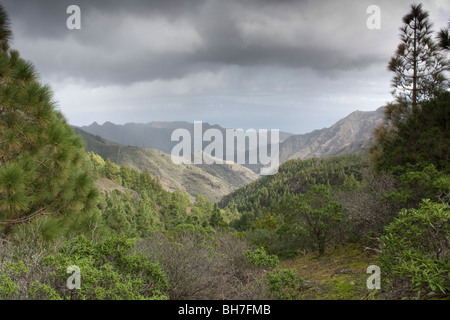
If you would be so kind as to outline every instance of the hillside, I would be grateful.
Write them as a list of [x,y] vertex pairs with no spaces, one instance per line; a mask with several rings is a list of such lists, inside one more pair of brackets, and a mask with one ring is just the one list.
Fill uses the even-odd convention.
[[[356,111],[328,128],[317,130],[306,134],[296,135],[280,131],[280,164],[292,159],[305,159],[317,157],[324,157],[367,152],[373,140],[373,130],[382,123],[384,107],[375,111],[369,112]],[[170,154],[173,148],[178,142],[171,142],[171,136],[173,130],[180,128],[188,130],[193,137],[194,124],[186,122],[154,122],[146,124],[129,123],[124,125],[118,125],[108,122],[101,125],[95,122],[88,126],[80,127],[85,131],[94,135],[98,135],[106,139],[124,145],[144,147],[150,147]],[[210,125],[204,122],[203,131],[210,129],[218,129],[225,135],[225,129],[218,125]],[[201,167],[214,175],[223,170],[217,167],[212,169],[207,166]],[[256,173],[260,172],[261,165],[247,165],[243,165]]]
[[335,155],[339,155],[357,153],[361,153],[368,150],[373,140],[373,130],[382,123],[384,107],[372,112],[364,112],[358,111],[354,112],[347,117],[339,121],[329,128],[314,131],[307,134],[291,136],[284,141],[280,146],[280,164],[292,159],[305,159],[317,157],[327,157]]
[[257,179],[258,175],[248,169],[236,164],[223,166],[219,165],[205,166],[199,167],[192,165],[174,165],[169,154],[150,148],[145,148],[121,145],[90,134],[78,128],[74,128],[75,132],[81,136],[86,142],[86,151],[91,151],[97,153],[105,159],[110,158],[110,160],[120,165],[125,164],[131,168],[149,172],[153,176],[158,176],[164,188],[170,191],[178,190],[186,192],[193,198],[197,195],[201,194],[211,201],[216,202],[223,196],[231,192],[238,187],[251,182]]
[[322,184],[332,186],[344,184],[351,177],[357,181],[362,181],[361,171],[368,166],[368,160],[367,155],[363,154],[359,155],[347,155],[321,159],[317,158],[303,160],[299,159],[290,160],[280,166],[278,173],[272,176],[267,176],[237,189],[222,199],[220,203],[221,207],[235,207],[241,212],[249,212],[264,209],[278,210],[286,205],[286,200],[293,195],[307,192],[313,185]]
[[[83,130],[94,135],[98,135],[110,141],[124,145],[143,147],[150,147],[164,152],[170,154],[173,148],[179,142],[172,142],[171,139],[172,132],[177,129],[185,129],[189,131],[192,137],[194,136],[194,124],[177,120],[176,122],[153,122],[145,124],[135,123],[129,123],[122,125],[114,124],[110,122],[105,122],[102,126],[95,122],[88,126],[79,127]],[[207,123],[202,123],[203,132],[209,129],[217,129],[225,136],[226,129],[218,125],[211,125]],[[283,141],[294,134],[284,132],[280,132],[280,141]]]

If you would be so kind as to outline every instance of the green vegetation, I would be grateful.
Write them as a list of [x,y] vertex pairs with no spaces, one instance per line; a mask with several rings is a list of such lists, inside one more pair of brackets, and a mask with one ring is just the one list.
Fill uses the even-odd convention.
[[319,255],[323,255],[327,245],[336,235],[340,228],[345,217],[345,212],[342,205],[332,200],[330,189],[323,185],[314,185],[306,194],[294,197],[293,209],[297,212],[297,217],[303,221],[302,226],[303,227],[307,237],[311,239],[317,249]]
[[108,141],[100,137],[88,133],[78,128],[74,128],[75,132],[85,140],[86,144],[86,151],[94,153],[102,157],[105,162],[108,158],[118,166],[125,165],[130,168],[149,173],[153,176],[158,176],[164,188],[172,191],[179,190],[187,193],[193,201],[197,195],[201,195],[213,202],[218,202],[221,197],[231,192],[236,188],[253,181],[259,177],[256,173],[238,164],[230,165],[176,165],[172,162],[170,154],[167,154],[152,148],[144,148],[129,146],[125,146]]
[[[43,283],[39,280],[32,282],[30,296],[34,298],[52,299],[56,298],[76,300],[80,299],[84,300],[159,299],[167,298],[161,293],[168,287],[167,278],[157,263],[151,262],[150,257],[141,253],[132,253],[135,240],[121,236],[114,236],[95,244],[81,235],[64,243],[54,254],[42,257],[41,264],[44,268],[48,268],[48,276],[47,283]],[[67,268],[74,264],[82,270],[82,286],[77,290],[71,290],[64,286],[60,285],[68,279]],[[44,296],[49,293],[42,290],[43,288],[52,288],[52,296]]]
[[450,92],[445,93],[440,93],[437,98],[426,102],[422,103],[418,109],[413,110],[411,114],[408,118],[404,119],[399,118],[392,109],[388,107],[386,111],[386,118],[391,125],[384,126],[379,129],[376,135],[376,143],[372,149],[371,153],[377,170],[394,171],[405,170],[407,164],[418,166],[419,170],[424,168],[431,163],[439,170],[448,172],[450,168],[450,132],[447,125],[450,121]]
[[383,268],[389,272],[388,276],[397,280],[388,285],[395,285],[395,289],[404,288],[415,291],[420,296],[422,292],[439,292],[444,294],[450,291],[449,275],[450,266],[448,236],[450,232],[450,206],[446,204],[440,204],[425,200],[418,209],[402,210],[396,220],[387,227],[386,233],[382,238],[383,250],[380,258]]
[[[182,190],[168,191],[157,173],[114,162],[117,147],[95,138],[114,158],[84,151],[83,142],[55,109],[50,89],[40,83],[31,63],[25,61],[7,45],[11,35],[7,13],[0,7],[0,299],[100,300],[105,299],[241,299],[387,299],[420,298],[448,299],[450,294],[450,178],[449,155],[450,92],[431,90],[428,82],[417,81],[412,99],[400,99],[386,108],[385,124],[377,130],[370,155],[349,155],[323,159],[291,160],[283,164],[276,175],[263,177],[224,196],[218,205],[199,192],[194,197]],[[375,264],[381,267],[382,291],[371,291],[366,288],[367,266]],[[76,266],[81,272],[80,288],[71,289],[67,284],[71,266]],[[414,6],[408,19],[428,18],[420,6]],[[188,183],[196,184],[195,169],[184,167],[183,172],[192,171]]]
[[441,29],[440,33],[438,34],[439,44],[442,49],[448,51],[450,50],[450,35],[449,31],[450,27],[450,22],[449,25],[449,29]]
[[9,19],[5,11],[0,6],[0,41],[2,49],[0,51],[0,213],[0,233],[7,235],[13,226],[25,222],[42,215],[78,215],[89,214],[95,207],[98,193],[85,167],[84,156],[84,149],[82,141],[73,131],[59,112],[55,111],[55,103],[52,99],[52,93],[49,87],[39,83],[37,74],[32,64],[22,59],[17,51],[10,49],[8,43],[12,35],[9,29]]
[[341,186],[339,185],[361,182],[362,178],[362,170],[368,167],[367,155],[350,155],[323,159],[291,160],[280,166],[278,174],[271,176],[266,176],[252,183],[242,187],[223,198],[220,204],[223,207],[234,207],[241,212],[251,212],[261,207],[274,209],[285,206],[286,199],[297,193],[304,193],[317,184],[322,184],[328,186]]
[[327,250],[324,255],[319,257],[314,253],[296,256],[298,257],[285,260],[280,263],[280,268],[295,270],[298,277],[303,279],[303,284],[301,294],[298,298],[309,300],[364,300],[377,298],[380,294],[367,289],[366,282],[368,276],[366,272],[367,267],[377,263],[377,253],[371,250],[365,250],[364,246],[358,243],[346,244]]
[[[407,297],[414,293],[419,297],[441,295],[448,296],[450,272],[449,219],[448,210],[450,190],[449,153],[450,93],[445,91],[448,87],[448,80],[442,75],[442,70],[448,69],[448,61],[444,61],[443,54],[427,35],[430,31],[427,12],[423,11],[422,6],[413,5],[409,14],[404,17],[406,37],[401,38],[410,45],[409,41],[414,39],[414,48],[418,50],[413,56],[414,73],[413,82],[404,82],[405,87],[412,85],[412,100],[397,96],[397,103],[388,105],[385,114],[385,124],[376,131],[375,143],[371,150],[371,158],[377,172],[390,172],[396,181],[396,187],[384,197],[391,202],[400,205],[401,209],[393,222],[387,226],[381,240],[380,262],[383,266],[385,284],[388,288],[386,297]],[[442,30],[439,35],[441,48],[445,51],[446,32]],[[435,61],[432,66],[439,68],[430,73],[426,71],[431,61]],[[404,44],[399,47],[399,53],[408,51]],[[412,34],[407,28],[414,26]]]
[[245,252],[245,256],[249,262],[257,267],[277,267],[279,264],[279,260],[277,256],[275,255],[268,255],[264,248],[260,248],[253,251],[249,250]]
[[434,42],[431,22],[429,20],[429,13],[423,9],[423,4],[412,4],[409,13],[403,17],[403,26],[400,28],[401,32],[401,42],[398,47],[396,54],[391,60],[388,67],[389,70],[395,73],[392,83],[394,89],[393,93],[402,108],[403,117],[407,116],[409,111],[417,108],[419,103],[434,97],[437,92],[447,89],[447,81],[444,74],[448,67],[448,64],[438,45]]
[[158,177],[154,178],[147,172],[140,172],[125,165],[119,166],[108,159],[106,161],[90,151],[87,158],[94,175],[102,181],[110,181],[110,187],[99,185],[103,195],[99,205],[104,224],[113,232],[143,237],[147,236],[153,231],[164,229],[171,229],[180,224],[187,224],[218,227],[227,225],[238,213],[235,211],[219,209],[217,205],[210,202],[204,197],[199,194],[193,203],[187,194],[180,191],[169,192],[164,189]]
[[296,300],[299,298],[304,287],[304,279],[300,277],[296,274],[295,270],[291,269],[280,269],[266,274],[266,280],[268,284],[270,295],[271,298],[277,300]]
[[344,224],[347,214],[344,207],[338,202],[339,198],[349,198],[349,194],[358,194],[362,189],[366,188],[366,184],[363,180],[363,171],[369,167],[367,155],[350,155],[325,159],[293,160],[287,162],[280,167],[277,175],[265,177],[241,188],[224,198],[220,204],[224,208],[231,210],[236,210],[241,213],[241,217],[232,221],[231,226],[246,233],[250,241],[267,249],[272,253],[284,258],[292,256],[304,251],[315,250],[320,254],[324,253],[326,246],[341,242],[343,235]]

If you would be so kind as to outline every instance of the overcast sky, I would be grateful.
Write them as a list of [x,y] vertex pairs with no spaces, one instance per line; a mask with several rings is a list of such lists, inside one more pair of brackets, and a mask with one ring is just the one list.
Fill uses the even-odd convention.
[[[276,129],[296,133],[303,133],[329,126],[356,110],[369,111],[375,110],[391,100],[390,75],[386,67],[399,42],[399,29],[412,1],[318,0],[175,0],[166,1],[132,0],[125,1],[113,0],[42,0],[0,0],[10,15],[14,34],[13,48],[18,49],[23,57],[36,65],[43,82],[51,85],[60,108],[72,125],[87,125],[95,121],[101,124],[107,121],[122,124],[127,122],[176,121],[202,121],[234,128]],[[435,31],[446,26],[450,16],[450,1],[446,0],[421,1],[429,12]],[[77,4],[81,10],[81,30],[69,30],[66,26],[67,6]],[[378,5],[381,9],[381,30],[368,30],[366,22],[370,15],[366,12],[369,5]]]

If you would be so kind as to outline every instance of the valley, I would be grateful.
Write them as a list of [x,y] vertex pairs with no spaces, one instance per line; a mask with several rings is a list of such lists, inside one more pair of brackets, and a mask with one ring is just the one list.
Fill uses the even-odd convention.
[[91,151],[101,156],[105,161],[109,158],[112,161],[120,165],[124,164],[132,168],[148,172],[154,177],[158,177],[163,187],[167,190],[172,191],[179,190],[183,192],[187,192],[192,200],[200,194],[206,197],[209,201],[217,202],[224,196],[239,187],[258,179],[258,175],[250,170],[237,164],[229,165],[228,164],[222,165],[215,164],[211,165],[185,165],[187,164],[175,165],[172,161],[170,155],[155,149],[129,146],[125,146],[108,141],[98,136],[92,135],[75,127],[75,132],[81,136],[86,143],[86,151]]
[[[270,311],[278,320],[281,309],[293,312],[304,309],[289,303],[276,310],[274,300],[450,300],[450,83],[448,78],[450,46],[449,27],[434,33],[430,19],[446,5],[412,4],[402,21],[400,43],[388,63],[385,50],[392,37],[398,37],[398,29],[383,23],[382,29],[363,21],[365,11],[375,23],[382,9],[355,2],[351,8],[363,13],[346,28],[342,25],[356,18],[334,14],[347,12],[350,6],[327,2],[269,1],[259,8],[255,1],[197,2],[193,7],[173,2],[116,2],[106,10],[96,2],[81,1],[70,21],[83,24],[66,24],[64,1],[42,3],[2,0],[0,7],[0,302],[8,309],[6,300],[145,300],[150,314],[215,314],[207,300],[216,300],[219,306],[231,306],[228,300],[265,302],[247,304],[249,314]],[[280,127],[296,132],[301,123],[314,131],[302,134],[264,130],[225,128],[222,124]],[[331,8],[333,13],[326,18],[343,26],[330,40],[326,38],[336,25],[311,15]],[[198,309],[190,302],[180,309],[154,300],[201,301]],[[392,102],[385,102],[386,66],[391,75]],[[385,2],[394,15],[407,11],[403,4]],[[195,119],[202,114],[211,123],[180,121]],[[337,113],[346,116],[329,127],[318,129],[333,122]],[[73,126],[85,122],[90,126]]]

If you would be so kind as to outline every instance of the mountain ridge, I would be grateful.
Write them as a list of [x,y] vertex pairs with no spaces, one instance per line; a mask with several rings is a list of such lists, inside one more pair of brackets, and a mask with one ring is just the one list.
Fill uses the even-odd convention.
[[[363,153],[368,151],[373,142],[373,132],[375,128],[382,124],[384,116],[384,106],[374,111],[354,111],[346,117],[341,119],[331,126],[327,128],[318,129],[306,134],[295,134],[280,132],[280,142],[279,146],[280,164],[292,159],[299,159],[318,158],[357,153]],[[132,122],[121,125],[117,125],[107,121],[102,126],[95,122],[88,126],[78,127],[91,134],[98,135],[110,141],[123,145],[142,147],[150,147],[169,154],[179,142],[171,140],[171,135],[174,129],[187,129],[193,137],[194,129],[194,124],[185,121],[137,123]],[[209,129],[217,129],[224,133],[226,129],[216,124],[202,123],[203,132]],[[261,165],[242,164],[247,168],[258,174],[260,173]],[[221,171],[217,166],[214,171],[206,165],[202,165],[204,170],[214,174]],[[250,151],[246,150],[246,158]],[[204,142],[204,147],[210,142]]]
[[[77,128],[94,135],[98,135],[109,141],[125,145],[144,147],[150,147],[164,152],[170,154],[174,146],[179,143],[176,141],[171,141],[171,136],[174,129],[184,129],[189,131],[192,137],[194,134],[194,123],[183,121],[165,122],[159,121],[155,122],[141,123],[130,122],[120,125],[114,124],[108,121],[101,125],[95,122],[87,126],[81,126]],[[231,128],[225,128],[217,124],[212,125],[204,121],[202,124],[203,134],[206,130],[213,129],[218,129],[225,136],[226,130]],[[280,142],[295,134],[284,132],[280,132]]]
[[374,111],[356,111],[344,118],[338,121],[330,127],[312,131],[310,133],[292,136],[287,138],[280,146],[280,163],[284,163],[289,160],[294,159],[305,159],[319,157],[319,158],[352,153],[361,153],[367,151],[372,143],[373,139],[373,130],[383,122],[384,114],[384,106]]
[[131,168],[149,172],[153,176],[158,176],[163,186],[166,190],[173,191],[178,190],[186,192],[192,200],[200,193],[212,202],[217,202],[225,195],[231,192],[235,189],[241,186],[256,180],[259,176],[251,170],[237,164],[221,165],[213,165],[205,167],[185,164],[179,165],[175,165],[169,155],[161,151],[151,148],[145,148],[133,146],[124,146],[107,140],[98,135],[93,135],[84,131],[77,127],[73,127],[76,133],[81,136],[86,143],[86,151],[91,151],[99,155],[106,160],[107,158],[119,165],[125,164]]

